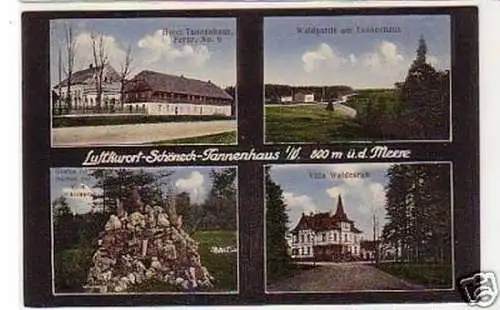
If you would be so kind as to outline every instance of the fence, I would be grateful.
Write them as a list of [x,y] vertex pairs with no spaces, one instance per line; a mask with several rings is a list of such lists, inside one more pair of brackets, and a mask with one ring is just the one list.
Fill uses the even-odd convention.
[[53,115],[57,116],[62,115],[74,115],[97,114],[147,114],[147,111],[145,107],[138,106],[134,107],[133,106],[111,105],[102,105],[104,106],[84,107],[77,107],[57,106],[53,107]]

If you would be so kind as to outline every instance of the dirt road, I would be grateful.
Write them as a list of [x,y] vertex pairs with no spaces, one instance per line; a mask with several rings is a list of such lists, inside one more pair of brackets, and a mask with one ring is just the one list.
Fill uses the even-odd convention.
[[300,271],[291,277],[272,284],[267,287],[268,291],[298,291],[309,292],[332,291],[389,290],[413,290],[424,289],[425,287],[409,283],[369,265],[359,264],[341,263],[343,264],[336,264],[317,266],[311,269]]
[[222,133],[236,130],[236,121],[232,120],[228,121],[222,121],[179,122],[163,123],[115,125],[103,126],[68,127],[53,128],[53,147],[72,147],[95,146],[136,145],[140,145],[160,141],[209,135]]

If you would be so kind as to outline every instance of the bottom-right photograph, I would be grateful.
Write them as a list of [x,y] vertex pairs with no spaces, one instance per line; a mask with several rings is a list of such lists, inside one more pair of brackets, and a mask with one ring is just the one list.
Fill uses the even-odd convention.
[[415,162],[411,163],[314,164],[292,164],[270,165],[265,167],[265,225],[266,293],[310,293],[371,291],[454,290],[453,209],[453,179],[451,162]]

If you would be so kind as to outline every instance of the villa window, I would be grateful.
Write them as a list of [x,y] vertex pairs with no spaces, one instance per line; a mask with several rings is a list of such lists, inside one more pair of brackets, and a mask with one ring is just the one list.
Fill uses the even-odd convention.
[[337,240],[337,235],[335,232],[333,235],[333,241],[336,242]]
[[345,238],[344,239],[346,243],[348,240],[348,236],[349,235],[345,234]]
[[322,242],[325,242],[326,240],[326,233],[323,233],[322,236]]

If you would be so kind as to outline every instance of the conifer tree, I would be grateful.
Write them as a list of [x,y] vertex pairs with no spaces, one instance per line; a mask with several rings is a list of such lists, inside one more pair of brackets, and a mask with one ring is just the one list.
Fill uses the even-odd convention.
[[266,185],[266,244],[267,250],[266,254],[267,260],[267,274],[268,280],[272,280],[281,275],[288,270],[291,262],[291,259],[288,253],[286,238],[288,220],[288,216],[286,212],[286,205],[283,199],[283,191],[280,186],[273,181],[270,175],[269,168],[266,171],[265,179]]

